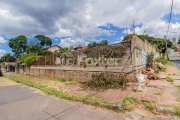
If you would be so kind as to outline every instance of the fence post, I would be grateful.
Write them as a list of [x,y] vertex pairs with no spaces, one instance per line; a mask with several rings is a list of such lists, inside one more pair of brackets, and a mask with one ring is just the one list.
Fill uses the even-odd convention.
[[45,63],[45,68],[46,66],[46,56],[44,57],[45,61],[44,59]]
[[53,56],[53,67],[55,65],[54,62],[54,53]]

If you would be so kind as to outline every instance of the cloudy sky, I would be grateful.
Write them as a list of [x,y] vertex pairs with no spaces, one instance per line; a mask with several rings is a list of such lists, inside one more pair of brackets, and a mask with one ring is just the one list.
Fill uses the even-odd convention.
[[[109,40],[109,43],[119,42],[126,34],[125,29],[127,27],[130,34],[132,29],[133,18],[135,21],[135,32],[138,34],[143,34],[145,30],[148,35],[162,38],[167,32],[170,9],[171,4],[172,0],[1,0],[0,3],[1,7],[0,8],[0,56],[5,53],[11,53],[11,50],[8,46],[8,40],[13,37],[20,35],[24,35],[30,38],[38,34],[43,34],[52,38],[53,44],[57,44],[61,46],[73,46],[86,45],[90,42],[95,41],[99,41],[105,39]],[[174,0],[173,12],[172,17],[168,38],[177,37],[180,35],[180,0]]]

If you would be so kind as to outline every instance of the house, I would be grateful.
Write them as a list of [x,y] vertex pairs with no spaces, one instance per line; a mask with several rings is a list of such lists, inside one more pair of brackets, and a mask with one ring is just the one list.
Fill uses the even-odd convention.
[[76,51],[77,50],[83,50],[87,49],[87,46],[79,46],[73,49],[74,50]]
[[1,62],[0,65],[0,69],[4,72],[15,72],[15,68],[16,62]]
[[49,51],[54,52],[59,52],[59,51],[61,47],[57,45],[55,45],[45,48],[46,49]]
[[174,44],[178,43],[177,42],[176,38],[172,38],[172,43]]

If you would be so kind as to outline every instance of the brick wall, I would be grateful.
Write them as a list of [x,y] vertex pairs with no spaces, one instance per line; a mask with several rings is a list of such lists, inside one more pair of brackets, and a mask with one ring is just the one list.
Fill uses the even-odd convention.
[[[52,77],[59,78],[71,79],[76,80],[83,81],[87,81],[91,80],[92,76],[92,74],[97,73],[105,73],[107,72],[101,71],[97,72],[95,71],[91,71],[75,70],[66,70],[50,69],[42,69],[32,68],[29,70],[30,69],[26,70],[28,75],[29,74],[40,76]],[[134,75],[135,75],[132,71],[131,73],[127,73],[127,79],[131,81],[134,81],[135,79]],[[124,74],[124,72],[108,72],[108,73],[113,74],[114,77],[118,76],[117,77],[121,75],[119,74]]]

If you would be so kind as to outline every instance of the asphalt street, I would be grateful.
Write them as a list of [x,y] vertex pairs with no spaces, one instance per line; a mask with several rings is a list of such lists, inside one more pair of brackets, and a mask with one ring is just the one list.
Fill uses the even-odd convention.
[[174,52],[172,49],[170,56],[169,54],[169,59],[174,65],[174,66],[180,70],[180,55],[179,57],[178,52]]
[[36,89],[29,87],[25,85],[19,84],[14,83],[2,77],[0,77],[0,120],[177,120],[177,118],[173,117],[168,117],[168,118],[153,116],[155,117],[149,116],[148,116],[142,112],[141,111],[128,113],[129,114],[118,113],[104,109],[98,108],[91,106],[85,105],[81,103],[73,102],[68,101],[51,96],[46,95],[44,94],[40,91]]

